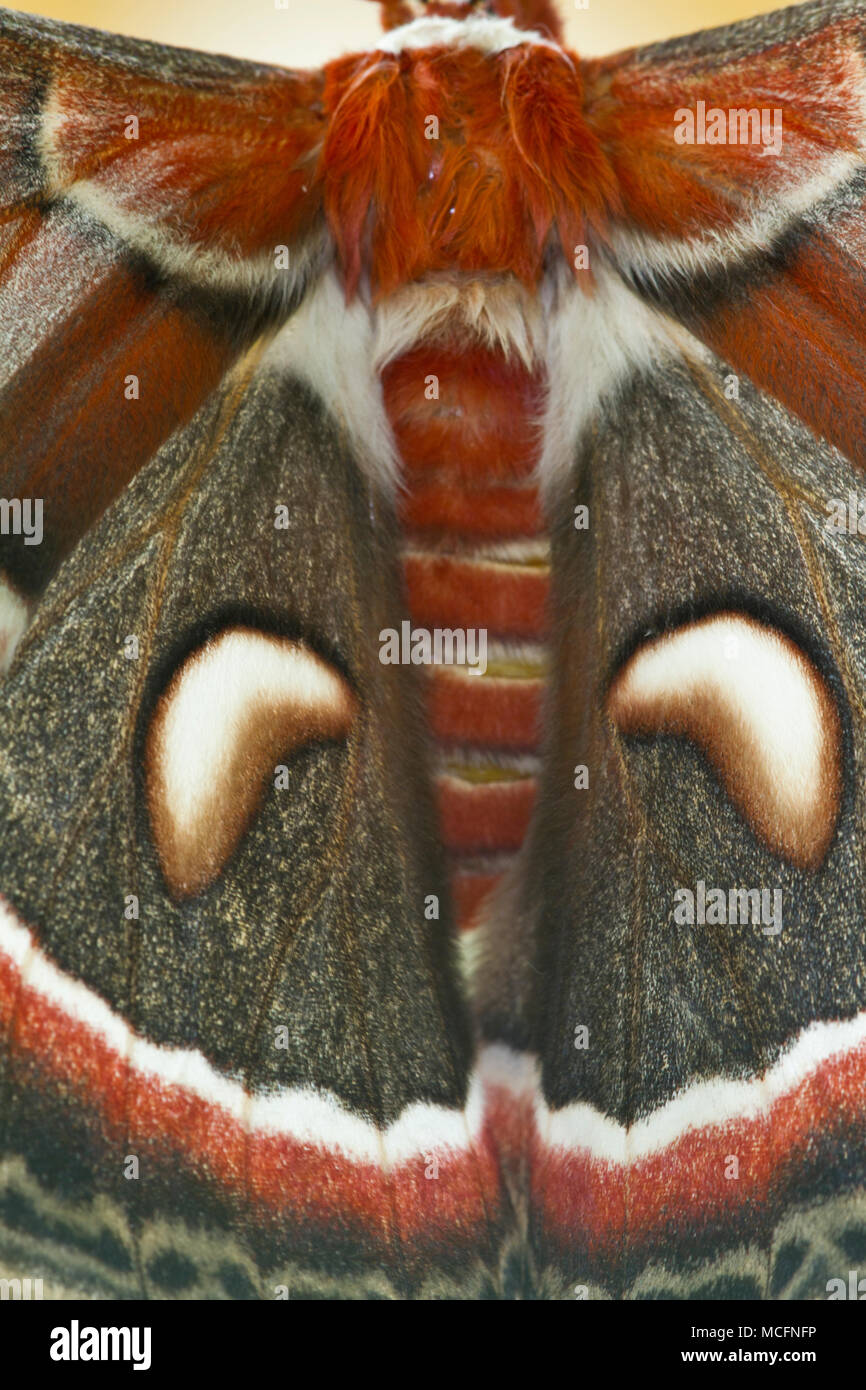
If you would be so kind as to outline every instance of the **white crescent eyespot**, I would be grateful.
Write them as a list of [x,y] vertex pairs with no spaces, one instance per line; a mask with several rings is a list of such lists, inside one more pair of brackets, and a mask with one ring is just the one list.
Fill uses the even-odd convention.
[[818,869],[827,851],[837,822],[841,799],[841,724],[835,701],[821,674],[799,646],[782,633],[741,614],[723,613],[687,625],[646,643],[625,663],[609,690],[606,711],[624,734],[677,734],[692,738],[715,767],[730,798],[756,834],[773,851],[801,868]]
[[162,869],[173,896],[181,898],[198,894],[214,880],[252,822],[279,757],[313,741],[346,737],[356,712],[356,700],[343,676],[302,643],[246,628],[234,628],[208,642],[184,660],[158,704],[147,732],[145,762],[147,802]]
[[4,675],[10,666],[17,647],[28,626],[30,613],[28,605],[0,575],[0,676]]

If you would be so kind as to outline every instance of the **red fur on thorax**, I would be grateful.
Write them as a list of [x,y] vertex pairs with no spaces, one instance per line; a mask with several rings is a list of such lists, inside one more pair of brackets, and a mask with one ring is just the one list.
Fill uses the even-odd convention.
[[[433,48],[390,54],[353,55],[327,66],[325,100],[329,126],[319,169],[328,221],[340,255],[349,295],[367,270],[376,295],[385,294],[433,272],[511,272],[526,284],[537,285],[552,236],[557,238],[569,265],[589,226],[603,238],[607,215],[617,204],[614,178],[599,142],[584,120],[582,83],[578,65],[551,47],[522,45],[492,57],[474,49]],[[439,122],[438,138],[427,138],[431,116]]]

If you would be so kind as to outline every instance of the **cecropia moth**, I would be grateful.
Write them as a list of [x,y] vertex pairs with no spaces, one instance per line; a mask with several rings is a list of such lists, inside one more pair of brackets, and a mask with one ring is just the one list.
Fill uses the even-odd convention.
[[866,4],[818,0],[755,20],[589,62],[566,50],[548,0],[387,6],[380,46],[305,72],[154,46],[4,11],[0,17],[0,401],[3,685],[0,694],[0,1254],[4,1276],[40,1275],[56,1295],[120,1298],[826,1298],[866,1256],[866,627],[866,294]]

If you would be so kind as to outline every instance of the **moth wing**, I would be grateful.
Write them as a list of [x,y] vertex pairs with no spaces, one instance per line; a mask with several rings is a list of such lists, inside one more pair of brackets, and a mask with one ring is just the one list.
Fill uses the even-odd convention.
[[[863,452],[862,8],[821,3],[588,65],[588,112],[624,191],[608,242],[589,247],[595,290],[565,293],[553,309],[543,472],[552,529],[553,644],[544,777],[522,867],[492,909],[478,978],[487,1075],[506,1168],[525,1197],[524,1220],[536,1283],[554,1297],[679,1298],[820,1298],[862,1258],[866,1214],[863,774],[866,757],[866,675],[861,638],[866,559],[859,523]],[[750,149],[674,143],[674,112],[703,98],[708,107],[782,107],[785,137],[778,157]]]
[[738,372],[745,374],[862,467],[866,462],[866,437],[859,405],[866,380],[866,18],[857,0],[815,0],[748,21],[584,64],[588,121],[598,135],[622,195],[622,207],[611,224],[610,257],[622,275],[650,302],[676,317]]
[[321,74],[273,68],[161,46],[0,10],[0,419],[5,497],[41,499],[44,519],[40,545],[25,544],[20,535],[2,536],[0,562],[20,601],[36,596],[73,544],[178,425],[187,423],[236,357],[266,324],[285,318],[302,293],[325,243],[313,172],[323,122]]
[[470,1035],[456,972],[413,669],[379,662],[379,631],[400,625],[393,517],[371,493],[322,399],[274,358],[255,351],[144,468],[72,552],[50,585],[2,689],[0,984],[2,1007],[2,1251],[6,1270],[39,1274],[51,1290],[119,1297],[478,1297],[491,1287],[499,1187],[482,1128]]
[[[558,519],[552,551],[552,606],[556,616],[544,775],[520,875],[491,913],[478,976],[488,1082],[507,1171],[526,1194],[525,1218],[538,1285],[554,1297],[819,1298],[856,1263],[866,1216],[866,1149],[863,1107],[866,1031],[863,862],[866,666],[860,634],[866,579],[863,535],[827,528],[827,497],[845,498],[861,483],[859,470],[766,394],[744,380],[737,401],[724,397],[730,367],[693,341],[686,357],[678,343],[656,365],[633,364],[579,439],[572,472],[550,505]],[[575,508],[587,509],[589,528],[574,529]]]

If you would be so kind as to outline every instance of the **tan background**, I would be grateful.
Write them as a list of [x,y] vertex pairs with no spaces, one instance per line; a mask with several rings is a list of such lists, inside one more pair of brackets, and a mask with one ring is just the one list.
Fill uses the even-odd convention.
[[[277,11],[273,0],[44,0],[33,0],[21,7],[48,16],[165,42],[294,66],[313,66],[342,52],[371,47],[379,31],[377,5],[359,0],[288,0],[288,8]],[[780,0],[652,0],[589,0],[589,8],[577,11],[574,0],[559,0],[560,12],[567,17],[569,44],[579,52],[598,54],[656,39],[690,32],[780,7]]]

